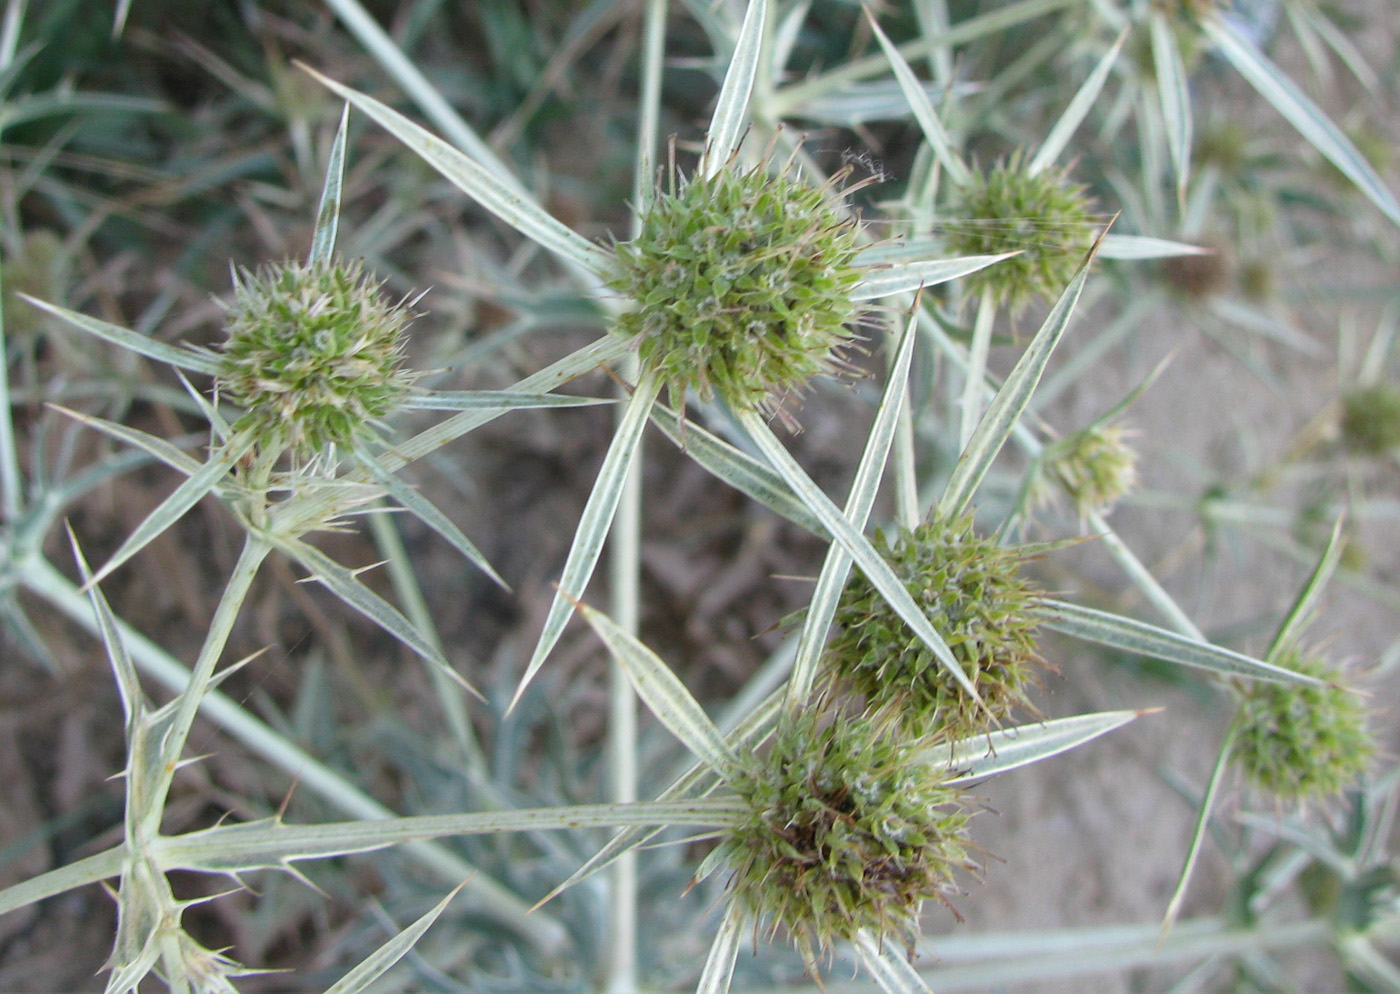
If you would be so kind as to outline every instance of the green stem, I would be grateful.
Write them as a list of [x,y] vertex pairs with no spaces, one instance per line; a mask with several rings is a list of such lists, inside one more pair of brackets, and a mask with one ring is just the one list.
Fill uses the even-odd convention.
[[169,790],[202,699],[207,694],[239,612],[250,591],[252,583],[261,564],[273,547],[260,537],[249,533],[215,612],[207,635],[186,684],[180,692],[179,703],[170,728],[162,744],[165,766],[152,791],[150,809],[143,813],[153,831],[157,830]]
[[[654,197],[654,166],[659,127],[659,114],[667,5],[665,0],[649,0],[646,11],[641,68],[642,84],[633,201],[636,206],[631,224],[633,238],[640,234],[644,215]],[[611,618],[628,635],[638,635],[640,608],[640,557],[642,490],[641,460],[637,460],[625,480],[610,535]],[[637,989],[638,871],[636,851],[624,852],[609,869],[610,897],[608,918],[605,990],[613,994],[630,994]],[[623,804],[635,802],[638,796],[637,739],[637,700],[628,678],[615,658],[609,663],[608,743],[611,801]],[[635,352],[629,351],[619,363],[621,377],[636,383],[642,371]]]
[[[20,516],[22,505],[22,479],[19,468],[11,410],[11,398],[9,393],[8,370],[5,375],[0,376],[0,520],[12,527]],[[3,312],[0,310],[0,356],[8,356],[3,323]]]

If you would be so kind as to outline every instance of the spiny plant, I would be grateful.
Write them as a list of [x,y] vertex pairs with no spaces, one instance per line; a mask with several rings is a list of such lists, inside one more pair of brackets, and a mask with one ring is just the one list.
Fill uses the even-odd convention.
[[858,313],[851,294],[862,278],[858,223],[831,203],[856,188],[841,189],[842,173],[817,187],[792,174],[791,162],[774,170],[767,154],[751,166],[677,180],[673,166],[670,190],[656,194],[641,217],[639,234],[616,247],[619,271],[609,283],[633,303],[616,318],[616,331],[636,343],[643,368],[665,381],[673,407],[683,407],[688,390],[707,400],[716,395],[733,407],[772,411],[816,374],[841,371],[840,349],[852,339],[849,326]]
[[393,303],[384,298],[382,283],[376,285],[364,272],[361,261],[328,260],[304,264],[290,262],[235,276],[233,300],[225,324],[227,337],[217,355],[216,390],[245,409],[232,431],[257,438],[262,449],[287,450],[305,461],[331,449],[350,449],[369,438],[378,424],[402,403],[416,376],[404,368],[405,331],[414,314],[406,302]]
[[817,953],[830,954],[836,940],[854,940],[863,932],[906,943],[910,950],[920,931],[920,913],[925,900],[948,902],[956,871],[979,872],[966,831],[972,806],[962,790],[946,783],[947,776],[919,761],[923,745],[886,721],[846,714],[828,703],[814,702],[813,706],[778,722],[766,755],[743,766],[728,784],[744,805],[744,814],[722,835],[714,857],[728,865],[730,898],[756,923],[791,934],[813,974],[817,973]]
[[1326,800],[1356,783],[1368,767],[1374,752],[1374,742],[1367,728],[1368,711],[1356,692],[1338,682],[1341,674],[1324,659],[1294,650],[1279,660],[1280,665],[1315,678],[1318,684],[1251,684],[1240,689],[1232,758],[1249,783],[1286,803]]
[[846,587],[837,610],[833,634],[823,655],[822,668],[833,692],[855,693],[871,711],[900,726],[915,739],[933,736],[960,739],[1007,718],[1015,709],[1029,707],[1037,669],[1045,665],[1036,652],[1035,634],[1040,620],[1034,611],[1041,598],[1019,571],[1022,561],[1037,550],[1019,550],[975,534],[970,513],[951,520],[928,519],[913,530],[879,538],[878,548],[941,634],[978,695],[970,696],[861,576],[853,579]]
[[[748,931],[788,932],[814,973],[820,956],[852,955],[886,992],[929,990],[905,952],[916,941],[920,904],[943,900],[956,872],[975,870],[966,786],[1080,745],[1133,721],[1142,711],[1109,711],[1008,727],[1010,708],[1024,702],[1040,628],[1236,680],[1318,687],[1319,679],[1284,666],[1285,633],[1262,661],[1210,643],[1090,504],[1086,517],[1131,582],[1175,630],[1039,594],[1016,576],[1027,551],[973,534],[970,515],[1004,446],[1014,439],[1031,459],[1056,457],[1029,405],[1089,281],[1091,257],[1066,270],[1045,318],[1002,377],[987,364],[997,309],[1010,303],[985,287],[973,291],[974,325],[966,344],[946,332],[957,320],[920,289],[959,280],[1010,262],[1005,252],[942,259],[947,244],[916,236],[867,247],[838,176],[826,178],[795,141],[787,165],[744,159],[743,136],[789,142],[771,123],[807,108],[795,97],[820,78],[780,87],[807,8],[750,0],[738,24],[724,5],[696,5],[692,13],[729,57],[696,169],[666,193],[652,187],[667,5],[647,6],[643,111],[632,236],[604,246],[559,223],[403,59],[384,58],[450,137],[446,141],[365,94],[318,76],[484,208],[554,257],[599,308],[604,335],[502,391],[422,391],[396,357],[408,309],[334,254],[347,126],[336,137],[309,261],[238,279],[270,300],[233,309],[235,333],[224,350],[190,351],[50,304],[46,310],[105,342],[218,383],[217,399],[191,387],[186,405],[209,422],[207,456],[125,425],[81,418],[186,478],[96,574],[78,557],[85,590],[67,581],[43,558],[43,538],[66,499],[130,464],[114,461],[29,508],[9,444],[0,447],[5,506],[5,583],[34,593],[100,632],[127,709],[127,809],[122,844],[0,892],[0,912],[94,881],[119,878],[120,926],[108,989],[132,992],[155,972],[173,989],[229,990],[244,967],[189,940],[169,876],[182,872],[234,876],[403,846],[427,868],[463,887],[500,931],[499,958],[565,989],[630,991],[642,987],[636,860],[661,831],[691,827],[717,846],[695,871],[697,887],[719,887],[724,913],[703,966],[668,960],[657,971],[668,985],[691,979],[706,994],[728,990]],[[304,538],[327,525],[346,531],[390,500],[487,572],[491,569],[460,529],[398,473],[508,410],[588,403],[551,392],[603,364],[626,386],[618,426],[580,520],[551,607],[513,695],[518,704],[576,612],[596,631],[616,663],[609,688],[611,802],[527,808],[481,757],[439,634],[401,546],[379,530],[402,609]],[[425,660],[473,789],[473,810],[404,818],[376,803],[217,691],[227,637],[263,560],[282,555]],[[693,698],[674,669],[636,637],[640,504],[632,487],[648,420],[678,442],[688,460],[816,537],[827,549],[796,635],[720,724]],[[99,584],[207,495],[223,500],[248,535],[192,670],[154,649],[111,614]],[[299,825],[277,816],[166,836],[161,821],[197,709],[206,706],[248,743],[355,819]],[[865,328],[888,366],[844,506],[816,485],[763,418],[811,376],[836,369],[854,317],[879,299],[890,305]],[[497,865],[473,866],[433,839],[484,834],[550,849],[555,870],[601,828],[616,833],[555,892],[606,869],[608,921],[571,932]],[[886,68],[928,142],[905,222],[932,227],[937,162],[958,192],[976,180],[908,62],[875,25]],[[916,351],[963,382],[952,429],[939,434],[952,457],[921,481],[918,431],[933,405],[912,411]],[[871,689],[821,695],[824,660],[840,643],[842,626],[870,629],[860,652],[888,663]],[[1116,47],[1101,58],[1024,169],[1047,177],[1113,70]],[[639,774],[634,693],[695,759],[650,787]],[[879,696],[903,692],[894,660],[908,654],[922,662],[921,681],[939,730],[903,726]],[[409,950],[452,894],[332,987],[335,994],[362,989]],[[615,620],[584,601],[606,535],[617,539]],[[1087,250],[1150,259],[1182,246],[1101,234]],[[894,480],[894,541],[866,535],[885,478]],[[160,674],[178,693],[160,709],[146,703],[136,665]],[[409,410],[453,412],[406,439],[391,434]],[[374,317],[374,333],[317,323],[325,312]],[[381,55],[402,55],[364,19],[353,22]],[[578,936],[602,932],[609,949],[580,952]],[[846,589],[860,590],[857,615],[841,614]],[[510,985],[512,979],[471,974],[465,983]]]
[[960,254],[1017,253],[1001,265],[968,277],[969,292],[986,295],[997,305],[1019,311],[1032,301],[1053,296],[1068,282],[1092,242],[1093,204],[1084,186],[1070,182],[1067,169],[1048,168],[1034,172],[1019,151],[982,172],[972,172],[971,181],[960,187],[948,209],[953,216],[964,220],[950,228],[947,238],[950,249]]

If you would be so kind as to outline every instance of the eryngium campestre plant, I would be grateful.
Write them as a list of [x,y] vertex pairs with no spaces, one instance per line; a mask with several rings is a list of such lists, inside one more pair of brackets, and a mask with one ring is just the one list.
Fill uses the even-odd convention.
[[689,389],[706,399],[716,394],[735,407],[772,411],[816,373],[841,371],[838,349],[853,337],[847,326],[857,314],[849,294],[862,275],[856,265],[858,223],[843,215],[832,202],[845,173],[817,188],[784,171],[771,175],[767,159],[745,172],[725,168],[710,176],[693,176],[656,195],[644,216],[638,237],[617,247],[620,269],[609,285],[630,297],[636,305],[617,319],[617,332],[636,341],[643,366],[660,374],[676,407]]
[[1069,183],[1066,170],[1047,168],[1031,174],[1019,153],[987,170],[959,191],[951,210],[960,221],[949,228],[946,244],[954,255],[976,255],[1015,252],[1021,253],[966,277],[970,293],[990,292],[996,304],[1018,310],[1034,299],[1057,296],[1070,281],[1092,243],[1091,202],[1082,186]]
[[1036,653],[1035,632],[1039,620],[1032,614],[1039,595],[1019,573],[1025,553],[974,534],[971,514],[951,520],[932,519],[892,540],[882,533],[875,543],[944,640],[982,698],[983,707],[975,703],[866,578],[855,574],[843,593],[835,618],[834,632],[822,659],[823,672],[832,691],[860,694],[868,709],[889,717],[914,736],[964,737],[982,730],[1020,705],[1029,707],[1027,692],[1034,683],[1035,669],[1045,665]]
[[251,433],[264,451],[290,450],[298,457],[311,458],[332,446],[349,447],[372,432],[373,423],[395,409],[411,385],[414,375],[403,369],[404,330],[415,315],[406,302],[392,303],[382,294],[383,285],[366,276],[360,261],[326,263],[287,262],[235,275],[235,295],[229,311],[217,382],[220,393],[246,409],[234,430]]
[[718,854],[732,867],[731,897],[758,922],[789,932],[814,974],[817,954],[866,930],[878,939],[897,938],[911,944],[918,934],[921,904],[932,897],[947,904],[955,869],[981,872],[970,856],[966,828],[971,815],[964,793],[944,782],[948,772],[920,756],[923,744],[868,716],[854,717],[816,706],[779,722],[768,754],[741,769],[730,784],[746,805],[746,812],[721,841]]
[[1365,770],[1375,745],[1366,727],[1367,711],[1357,693],[1335,682],[1340,674],[1324,660],[1293,653],[1278,662],[1282,666],[1327,682],[1323,686],[1255,681],[1239,688],[1238,729],[1231,757],[1250,783],[1287,802],[1319,800],[1350,786]]

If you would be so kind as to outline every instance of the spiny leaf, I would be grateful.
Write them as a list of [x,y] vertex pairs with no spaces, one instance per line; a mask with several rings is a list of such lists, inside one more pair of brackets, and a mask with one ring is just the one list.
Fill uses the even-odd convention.
[[576,608],[604,642],[627,676],[637,694],[657,717],[690,751],[716,771],[722,773],[737,766],[737,756],[727,745],[723,736],[698,703],[666,664],[639,640],[625,631],[604,614],[579,602]]
[[582,515],[541,634],[531,658],[513,696],[510,707],[514,707],[560,637],[572,611],[572,603],[580,601],[591,577],[621,497],[624,482],[638,452],[642,432],[661,385],[660,378],[647,373],[639,382],[618,426]]
[[[845,512],[854,530],[863,531],[874,503],[907,391],[907,383],[916,335],[917,303],[898,345],[887,384],[849,494]],[[823,645],[849,574],[851,559],[838,543],[831,543],[809,602],[788,688],[787,707],[793,711],[806,701],[815,677]]]
[[716,175],[737,151],[743,137],[749,101],[757,73],[764,32],[768,0],[750,0],[735,44],[735,48],[717,102],[707,134],[705,148],[699,167],[699,174],[706,178]]
[[433,908],[381,946],[347,973],[336,983],[326,990],[326,994],[361,994],[411,950],[462,889],[462,884],[452,890]]
[[325,182],[318,207],[316,223],[308,263],[313,264],[329,264],[332,258],[338,229],[350,104],[346,103],[329,155]]
[[928,762],[946,766],[957,773],[948,782],[958,783],[986,778],[1060,754],[1119,728],[1150,711],[1121,710],[1080,715],[993,731],[983,735],[973,736],[948,746],[930,748],[922,755]]
[[19,297],[38,308],[63,320],[76,327],[123,349],[141,354],[156,361],[166,363],[178,368],[212,376],[218,374],[219,366],[214,356],[176,347],[130,330],[20,293]]
[[851,292],[851,299],[861,301],[877,299],[899,293],[907,293],[963,277],[1020,253],[1010,252],[1001,254],[965,256],[953,258],[917,261],[902,263],[887,263],[871,268]]
[[1027,405],[1055,347],[1064,333],[1083,288],[1098,245],[1097,240],[1077,273],[1054,306],[984,414],[953,470],[944,493],[938,504],[938,514],[945,519],[955,518],[965,509],[1001,447],[1014,428]]
[[1065,602],[1046,599],[1035,610],[1047,627],[1074,637],[1168,662],[1208,670],[1222,675],[1305,684],[1320,685],[1320,681],[1289,669],[1261,661],[1231,650],[1200,641],[1133,619]]
[[855,528],[806,474],[776,438],[761,417],[751,411],[739,411],[735,415],[751,439],[812,513],[816,515],[890,605],[930,649],[943,667],[951,674],[972,700],[981,703],[981,697],[941,636],[934,629],[893,570],[875,550],[868,539]]
[[555,219],[509,184],[500,180],[481,164],[374,98],[344,86],[303,65],[304,70],[341,97],[354,105],[392,133],[411,150],[456,186],[522,234],[597,276],[606,276],[612,269],[612,254],[590,242]]
[[955,186],[967,186],[972,180],[971,172],[954,150],[952,141],[928,98],[927,93],[908,64],[881,29],[873,14],[867,8],[866,13],[873,32],[901,87],[933,153]]

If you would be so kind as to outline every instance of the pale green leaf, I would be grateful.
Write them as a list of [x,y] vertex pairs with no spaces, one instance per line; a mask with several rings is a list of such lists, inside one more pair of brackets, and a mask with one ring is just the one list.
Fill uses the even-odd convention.
[[1299,635],[1312,619],[1313,611],[1324,588],[1340,563],[1345,543],[1342,533],[1343,520],[1339,518],[1335,524],[1328,542],[1321,555],[1316,566],[1280,625],[1278,630],[1264,659],[1276,664],[1282,655],[1296,646]]
[[[916,309],[911,316],[898,345],[884,393],[866,443],[847,501],[845,513],[855,531],[863,531],[873,507],[904,403],[915,341],[918,314]],[[849,576],[851,561],[838,542],[829,546],[819,577],[810,597],[788,687],[787,707],[795,711],[806,702],[815,679],[827,633]]]
[[1207,670],[1222,675],[1321,686],[1321,681],[1254,658],[1133,619],[1061,601],[1045,600],[1034,610],[1047,627],[1072,637],[1172,663]]
[[939,516],[946,520],[958,516],[968,504],[1003,444],[1010,435],[1028,404],[1052,353],[1064,332],[1085,284],[1098,242],[1085,260],[998,391],[968,442],[952,472],[938,506]]
[[901,943],[882,940],[867,931],[861,931],[855,938],[853,944],[862,966],[885,994],[934,994],[909,963],[907,955]]
[[1020,253],[1011,252],[992,255],[981,255],[901,263],[888,263],[868,269],[850,293],[851,300],[860,301],[877,299],[895,294],[915,291],[965,276]]
[[19,297],[36,307],[65,321],[77,328],[119,347],[178,368],[213,376],[219,372],[218,361],[212,356],[177,347],[113,324],[19,293]]
[[106,654],[113,669],[126,720],[129,741],[131,729],[146,709],[146,702],[142,691],[138,674],[117,628],[116,620],[105,597],[96,583],[71,526],[65,523],[71,548],[82,580],[93,608],[97,629]]
[[750,0],[736,41],[731,60],[720,90],[715,110],[712,117],[698,171],[701,177],[709,178],[718,174],[738,150],[745,134],[749,103],[759,65],[768,0]]
[[343,109],[340,123],[333,141],[328,161],[325,182],[318,207],[316,222],[308,262],[309,266],[328,265],[333,257],[340,211],[350,106],[348,102]]
[[581,603],[576,608],[603,641],[626,674],[638,696],[664,725],[698,758],[717,772],[723,773],[737,767],[737,756],[727,745],[723,736],[698,703],[667,665],[639,640],[621,628],[602,612]]
[[1191,839],[1179,878],[1163,918],[1161,935],[1164,940],[1177,919],[1204,840],[1212,809],[1227,766],[1237,729],[1237,725],[1232,725],[1220,747],[1207,787],[1196,816]]
[[99,582],[137,553],[171,526],[222,481],[237,462],[253,445],[252,437],[234,438],[210,455],[209,460],[185,480],[133,530],[119,548],[88,583]]
[[[607,867],[622,854],[643,844],[656,834],[656,830],[623,829],[539,903],[544,904],[565,890]],[[725,738],[729,747],[742,753],[752,751],[768,734],[780,713],[781,693],[774,693],[752,710]],[[669,787],[659,795],[658,801],[676,801],[703,796],[720,782],[713,768],[697,761]]]
[[1331,120],[1277,67],[1225,20],[1211,17],[1203,22],[1203,30],[1216,45],[1221,55],[1286,119],[1301,133],[1305,140],[1349,178],[1392,222],[1400,226],[1400,204],[1362,154]]
[[1193,120],[1187,76],[1173,25],[1164,10],[1154,8],[1151,12],[1150,27],[1153,61],[1168,146],[1176,177],[1179,202],[1184,202],[1188,180],[1192,142]]
[[560,637],[576,602],[582,598],[613,520],[627,475],[638,453],[643,428],[660,389],[661,380],[653,374],[646,374],[637,385],[617,428],[584,509],[538,642],[509,706],[514,707]]
[[402,404],[405,408],[425,410],[491,411],[560,407],[580,407],[616,403],[614,399],[579,396],[508,391],[483,390],[479,391],[433,391],[407,397]]
[[651,415],[653,422],[690,458],[713,475],[781,516],[820,537],[827,534],[820,522],[795,496],[785,481],[766,464],[760,462],[693,423],[684,421],[672,410],[661,404],[655,404]]
[[737,903],[731,901],[727,907],[715,937],[711,944],[701,976],[696,988],[696,994],[726,994],[730,989],[733,972],[747,922],[746,917]]
[[960,783],[987,778],[1055,756],[1117,729],[1149,711],[1122,710],[1078,715],[1002,729],[973,736],[950,745],[930,748],[921,755],[922,760],[956,771],[949,783]]
[[308,73],[384,127],[445,178],[502,220],[542,246],[601,278],[606,278],[614,268],[612,255],[562,224],[510,184],[503,182],[477,161],[374,98],[344,86],[307,67]]
[[942,124],[924,88],[905,59],[890,41],[867,8],[867,15],[875,36],[883,51],[933,153],[955,186],[966,187],[972,183],[972,174],[954,150],[952,139]]
[[[546,395],[577,378],[620,358],[628,352],[630,344],[620,335],[606,335],[584,346],[515,384],[510,392]],[[427,429],[410,439],[395,444],[391,452],[386,454],[385,465],[397,470],[502,415],[505,411],[493,408],[463,411]]]
[[464,885],[458,885],[435,906],[405,929],[399,932],[349,971],[336,983],[326,990],[326,994],[364,994],[371,985],[409,952],[459,893]]
[[737,411],[736,417],[759,451],[779,473],[812,513],[819,518],[829,534],[843,547],[881,595],[927,646],[973,701],[981,703],[981,698],[943,639],[934,628],[889,565],[875,550],[868,539],[855,528],[788,453],[759,415],[752,411]]
[[365,459],[363,463],[374,479],[400,504],[413,515],[446,540],[503,589],[510,590],[509,586],[499,575],[476,546],[449,518],[417,489],[404,481],[395,474],[384,472],[376,463]]
[[1190,244],[1152,237],[1113,234],[1103,236],[1099,253],[1100,258],[1125,261],[1134,260],[1149,260],[1185,256],[1211,254],[1211,250]]
[[1067,107],[1048,133],[1042,144],[1026,167],[1031,176],[1037,175],[1053,163],[1065,149],[1074,133],[1087,115],[1102,89],[1128,34],[1126,27],[1076,93]]
[[269,541],[308,570],[312,579],[320,583],[339,599],[391,635],[471,693],[480,696],[449,664],[433,641],[422,633],[398,610],[359,581],[353,571],[336,562],[316,548],[298,539],[269,535]]
[[187,476],[193,476],[204,464],[167,440],[128,426],[65,408],[55,404],[50,407],[113,438],[138,448]]

